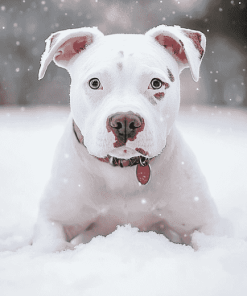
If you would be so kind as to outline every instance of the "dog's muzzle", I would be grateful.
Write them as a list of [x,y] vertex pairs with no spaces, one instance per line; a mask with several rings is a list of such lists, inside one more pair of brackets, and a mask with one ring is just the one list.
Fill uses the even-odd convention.
[[[108,155],[108,156],[104,158],[100,158],[95,156],[94,157],[103,162],[109,163],[113,166],[125,167],[132,166],[137,166],[136,171],[136,176],[138,180],[141,185],[146,185],[149,181],[151,177],[151,169],[149,164],[152,159],[154,158],[147,158],[143,156],[139,156],[133,157],[129,159],[121,159]],[[73,130],[78,141],[80,143],[84,146],[84,138],[79,128],[73,120]]]

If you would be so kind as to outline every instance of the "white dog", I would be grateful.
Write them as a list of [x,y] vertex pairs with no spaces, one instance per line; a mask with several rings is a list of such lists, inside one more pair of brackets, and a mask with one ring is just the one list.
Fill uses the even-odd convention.
[[205,50],[206,40],[202,32],[162,25],[148,31],[145,35],[137,35],[121,34],[105,36],[96,28],[81,28],[62,31],[52,34],[46,41],[46,48],[42,57],[39,78],[43,77],[48,66],[52,60],[59,66],[67,69],[71,77],[71,113],[64,133],[57,148],[51,177],[40,204],[40,211],[34,234],[33,244],[42,248],[53,251],[73,248],[75,244],[88,242],[97,235],[107,235],[114,231],[117,225],[130,224],[142,231],[155,231],[163,234],[172,241],[178,243],[191,244],[191,235],[195,229],[209,234],[213,233],[219,218],[217,210],[212,200],[205,180],[198,167],[195,157],[182,138],[174,124],[179,109],[180,99],[180,89],[179,74],[185,67],[190,67],[192,77],[196,82],[199,78],[199,68]]

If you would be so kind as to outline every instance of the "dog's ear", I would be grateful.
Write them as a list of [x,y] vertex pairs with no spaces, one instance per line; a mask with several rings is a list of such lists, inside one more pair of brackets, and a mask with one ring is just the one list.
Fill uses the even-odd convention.
[[102,32],[99,31],[96,27],[90,28],[85,27],[85,28],[74,29],[64,30],[50,35],[50,36],[46,41],[46,47],[41,59],[41,66],[39,72],[39,79],[42,79],[44,77],[46,70],[48,66],[52,60],[60,67],[66,68],[69,61],[77,54],[83,50],[85,50],[87,46],[94,42],[98,38],[104,36]]
[[172,27],[172,26],[161,25],[148,31],[145,35],[149,36],[155,39],[158,43],[169,51],[177,61],[179,65],[181,70],[184,68],[189,67],[191,71],[192,76],[195,81],[198,81],[199,77],[199,70],[202,59],[205,51],[206,45],[206,38],[204,34],[199,31],[190,30],[181,28],[177,26]]

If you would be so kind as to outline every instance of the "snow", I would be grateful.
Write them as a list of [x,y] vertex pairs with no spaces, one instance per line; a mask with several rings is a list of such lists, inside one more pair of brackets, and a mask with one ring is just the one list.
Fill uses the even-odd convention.
[[116,296],[149,295],[161,296],[165,295],[238,296],[246,295],[247,283],[247,186],[246,178],[247,156],[246,152],[247,142],[247,112],[240,109],[194,106],[181,108],[178,126],[196,154],[201,167],[208,180],[211,191],[221,215],[232,222],[234,233],[232,237],[214,237],[195,232],[193,239],[197,249],[169,242],[165,237],[152,232],[143,234],[128,225],[120,227],[113,233],[105,237],[98,236],[87,244],[78,246],[75,250],[52,254],[39,252],[28,245],[37,214],[39,198],[45,183],[49,177],[49,172],[56,144],[62,132],[69,110],[65,107],[0,108],[0,183],[0,285],[1,295],[51,295]]

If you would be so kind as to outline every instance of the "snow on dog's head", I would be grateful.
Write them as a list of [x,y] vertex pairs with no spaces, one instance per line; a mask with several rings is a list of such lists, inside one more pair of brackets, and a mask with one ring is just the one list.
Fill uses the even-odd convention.
[[199,77],[199,68],[205,48],[205,37],[201,32],[184,29],[177,26],[171,27],[162,25],[148,31],[145,35],[118,34],[105,36],[96,28],[84,28],[61,31],[51,35],[47,40],[46,49],[42,57],[39,78],[43,77],[48,66],[52,59],[59,66],[67,69],[71,76],[71,89],[70,94],[72,115],[84,138],[84,144],[92,156],[103,157],[109,155],[126,159],[143,154],[147,157],[153,157],[161,153],[166,145],[166,139],[172,127],[179,109],[180,92],[179,75],[183,68],[190,67],[193,79],[197,81]]

